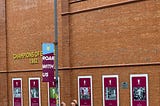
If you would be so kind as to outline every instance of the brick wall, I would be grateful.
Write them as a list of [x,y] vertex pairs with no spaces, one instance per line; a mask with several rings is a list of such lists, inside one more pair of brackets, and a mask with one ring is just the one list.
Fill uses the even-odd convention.
[[5,10],[5,0],[0,0],[0,104],[3,106],[8,106],[8,95],[7,88],[8,90],[7,86],[8,88],[7,80],[8,82],[7,75],[7,65],[6,61],[7,59],[6,52],[7,54],[6,43],[6,22],[5,15],[6,17]]
[[[160,2],[157,0],[152,0],[137,2],[130,2],[123,0],[88,0],[69,4],[69,0],[58,0],[58,9],[59,31],[59,71],[61,91],[61,100],[69,104],[72,99],[78,99],[77,77],[81,75],[92,75],[93,81],[93,106],[102,106],[102,75],[119,75],[119,85],[122,82],[128,82],[128,86],[130,83],[129,78],[130,74],[149,74],[149,106],[159,105],[159,71],[159,55],[160,50],[159,45],[159,18]],[[54,40],[53,33],[53,1],[49,0],[43,1],[31,0],[17,1],[7,1],[7,33],[8,61],[9,67],[8,80],[9,106],[12,106],[12,89],[11,79],[17,77],[23,79],[23,98],[24,106],[28,106],[29,102],[28,97],[28,78],[33,77],[41,77],[41,57],[37,58],[39,59],[39,64],[30,64],[28,59],[13,60],[13,54],[41,50],[41,42],[51,42]],[[130,106],[130,87],[127,89],[120,88],[120,105],[125,106]],[[47,84],[42,82],[41,83],[41,101],[42,106],[47,106]],[[4,75],[0,74],[5,81],[7,81],[7,77],[4,78]],[[0,87],[7,86],[6,84],[0,86]],[[4,95],[0,95],[0,99]]]
[[[54,40],[54,33],[53,10],[53,1],[51,0],[42,1],[42,0],[39,1],[35,0],[30,1],[30,0],[21,1],[17,0],[19,1],[7,1],[7,16],[8,24],[7,22],[8,49],[8,57],[9,71],[17,71],[24,70],[41,69],[41,57],[38,57],[38,64],[33,64],[35,65],[30,64],[29,59],[20,59],[14,60],[13,58],[13,54],[17,54],[30,52],[37,51],[41,51],[41,46],[43,42],[53,42]],[[58,3],[58,12],[60,15],[61,11],[61,5],[62,4]],[[59,30],[61,30],[61,19],[62,18],[58,17],[59,21]],[[61,49],[60,47],[59,52],[61,55]],[[61,36],[61,31],[59,31],[59,35]],[[59,40],[62,38],[59,36]],[[61,43],[58,44],[61,45]],[[61,59],[58,60],[61,61]]]
[[[68,35],[70,43],[70,47],[69,51],[72,70],[71,71],[71,99],[78,99],[77,82],[77,77],[81,75],[93,75],[93,105],[98,106],[102,106],[102,75],[119,75],[119,84],[123,82],[128,82],[128,89],[124,89],[120,88],[121,85],[119,85],[120,98],[120,105],[125,106],[130,106],[130,74],[149,74],[149,105],[159,105],[159,93],[153,96],[154,92],[159,92],[159,57],[158,53],[160,49],[159,46],[159,35],[158,37],[160,27],[159,26],[159,8],[160,2],[155,0],[145,1],[112,1],[99,1],[91,2],[91,0],[86,1],[73,3],[70,4],[70,10],[68,14],[66,11],[62,13],[62,23],[64,17],[69,17],[69,25],[70,30]],[[66,25],[67,22],[64,21]]]
[[[74,99],[74,98],[78,99],[78,90],[77,92],[78,87],[77,86],[78,82],[77,77],[80,76],[86,76],[90,75],[92,76],[93,98],[93,105],[96,106],[103,106],[103,102],[102,97],[103,99],[102,90],[102,75],[118,75],[119,77],[119,100],[120,106],[130,106],[130,74],[148,74],[148,78],[149,86],[148,91],[149,89],[149,106],[159,106],[159,94],[160,90],[159,85],[160,81],[159,76],[160,75],[159,70],[160,67],[158,66],[143,66],[135,67],[130,66],[128,67],[114,67],[90,69],[77,69],[72,71],[72,87],[71,89],[73,96],[70,98]],[[121,83],[123,82],[127,82],[128,84],[128,88],[126,89],[121,88]]]
[[160,50],[159,46],[159,42],[160,36],[158,36],[159,31],[157,30],[160,28],[158,20],[159,20],[159,16],[157,15],[159,11],[159,1],[142,1],[144,2],[139,2],[122,5],[115,6],[96,10],[87,11],[79,13],[75,13],[70,16],[70,28],[72,29],[70,32],[71,59],[72,60],[71,64],[74,66],[98,65],[118,64],[141,63],[159,62],[160,59],[159,54]]
[[[106,5],[110,5],[120,3],[131,1],[142,1],[140,0],[97,0],[99,1],[95,0],[78,0],[77,1],[81,1],[79,2],[72,2],[74,3],[70,2],[71,3],[70,7],[70,11],[76,11],[80,10],[87,9],[95,7],[100,7]],[[76,1],[77,0],[74,0],[72,1]]]
[[7,75],[9,74],[5,73],[0,73],[0,104],[3,106],[8,106],[8,83],[7,82],[8,80],[7,77],[8,79]]
[[7,71],[6,66],[6,26],[5,21],[6,23],[5,14],[5,0],[0,0],[0,6],[1,4],[0,9],[0,49],[1,47],[0,52],[0,56],[1,60],[0,65],[0,71]]
[[[7,34],[8,40],[7,38],[8,56],[8,84],[9,102],[8,100],[9,106],[12,106],[12,82],[12,78],[22,78],[23,98],[23,104],[24,106],[28,106],[29,105],[28,94],[29,94],[28,89],[28,78],[33,77],[41,77],[42,72],[41,67],[42,60],[40,56],[38,58],[38,63],[36,64],[30,64],[30,59],[32,58],[18,59],[14,60],[13,58],[13,54],[18,54],[37,51],[41,51],[41,46],[43,42],[53,42],[54,40],[54,35],[53,8],[53,0],[45,0],[47,1],[41,0],[40,1],[34,0],[27,0],[23,1],[20,0],[16,1],[6,1],[7,26]],[[43,106],[47,106],[48,102],[47,84],[45,83],[41,83],[41,100],[43,100],[42,105]],[[59,32],[59,46],[61,47],[61,16],[60,18],[61,10],[61,4],[59,0],[58,1],[58,27],[60,31]],[[59,64],[61,67],[61,60],[63,59],[59,59]],[[63,54],[61,53],[61,49],[60,47],[59,49],[59,54]]]

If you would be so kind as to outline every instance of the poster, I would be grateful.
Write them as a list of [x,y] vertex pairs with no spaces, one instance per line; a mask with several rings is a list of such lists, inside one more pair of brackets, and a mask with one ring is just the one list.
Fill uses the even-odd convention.
[[118,79],[118,75],[104,75],[102,76],[103,88],[103,106],[119,106],[119,88]]
[[53,82],[54,80],[54,57],[55,59],[54,52],[54,44],[52,43],[43,43],[42,45],[42,49],[43,53],[41,54],[43,54],[42,59],[42,70],[43,68],[42,77],[43,77],[42,81],[45,82]]
[[93,106],[93,104],[92,101],[93,103],[92,98],[92,76],[79,76],[78,79],[78,96],[79,106]]
[[23,104],[22,101],[23,103],[22,96],[22,78],[12,78],[12,86],[13,100],[13,106],[23,106]]
[[131,92],[130,90],[131,94],[131,106],[148,106],[148,75],[146,74],[132,74],[134,75],[130,75],[130,84]]
[[29,78],[29,106],[41,106],[40,101],[40,97],[41,99],[40,94],[40,78]]
[[[48,82],[48,103],[49,105],[48,106],[57,106],[57,105],[59,106],[60,105],[60,89],[59,89],[60,87],[59,85],[60,85],[59,78],[58,78],[58,81],[59,83],[58,83],[58,94],[56,93],[56,79],[53,82]],[[59,104],[59,105],[58,105]]]

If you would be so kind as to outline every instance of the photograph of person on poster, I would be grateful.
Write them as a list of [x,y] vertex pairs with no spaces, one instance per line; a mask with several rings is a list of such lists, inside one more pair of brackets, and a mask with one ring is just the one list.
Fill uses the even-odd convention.
[[39,89],[37,88],[32,88],[31,91],[31,98],[39,98]]
[[51,99],[56,101],[56,104],[59,104],[59,100],[58,95],[56,92],[56,88],[54,87],[50,87],[49,89],[49,93],[50,99]]
[[91,97],[90,87],[80,87],[80,98],[83,99],[90,99]]
[[49,92],[50,94],[50,98],[55,99],[58,97],[57,93],[56,92],[56,88],[50,87]]
[[20,98],[21,96],[21,88],[20,87],[16,87],[15,89],[14,87],[14,97],[16,98]]
[[147,100],[146,99],[146,91],[145,87],[134,87],[133,90],[133,96],[135,101]]
[[106,96],[105,100],[116,100],[117,96],[116,98],[116,87],[106,87]]

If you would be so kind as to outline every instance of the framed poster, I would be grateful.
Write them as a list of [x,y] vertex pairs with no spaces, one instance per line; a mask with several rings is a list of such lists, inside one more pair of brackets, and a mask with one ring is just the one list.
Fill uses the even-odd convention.
[[130,75],[130,92],[131,102],[131,106],[148,106],[148,75],[146,74],[134,74]]
[[22,92],[22,78],[12,78],[12,89],[13,97],[12,95],[13,99],[13,106],[23,106]]
[[79,106],[93,106],[92,91],[92,76],[78,76],[78,96]]
[[[57,105],[59,106],[60,105],[60,82],[59,82],[59,78],[58,78],[58,94],[56,93],[56,79],[53,82],[48,82],[48,106],[57,106]],[[57,103],[59,103],[57,104]],[[58,105],[59,104],[59,105]]]
[[40,91],[40,78],[29,78],[29,106],[41,106],[41,101],[40,103],[41,98]]
[[118,75],[104,75],[102,76],[103,90],[103,106],[119,106],[119,86],[118,79]]

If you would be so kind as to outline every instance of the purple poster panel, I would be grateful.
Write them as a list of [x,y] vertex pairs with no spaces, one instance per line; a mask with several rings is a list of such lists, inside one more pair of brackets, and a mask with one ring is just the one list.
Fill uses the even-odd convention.
[[[48,93],[49,97],[49,106],[57,106],[59,103],[59,95],[57,95],[60,93],[59,90],[59,83],[58,86],[58,94],[57,94],[56,89],[56,81],[54,80],[53,82],[49,82],[49,90],[48,88],[49,92],[48,90],[49,95]],[[58,80],[58,82],[59,82],[59,81]]]
[[20,78],[13,78],[12,80],[13,94],[13,106],[22,106],[22,79]]
[[148,106],[148,78],[146,74],[144,75],[131,75],[131,79],[130,77],[131,83],[131,99],[132,103],[131,101],[131,106]]
[[43,77],[42,81],[45,82],[53,82],[54,80],[54,44],[52,43],[43,43],[42,45],[42,49],[43,53],[41,54],[43,54],[42,59],[42,70],[43,68],[42,77]]
[[110,75],[106,76],[103,76],[103,106],[119,106],[119,99],[118,84],[118,76],[116,75]]
[[29,81],[30,82],[29,85],[30,86],[29,91],[30,95],[29,93],[30,97],[30,106],[40,106],[40,84],[39,83],[40,79],[38,78],[30,78]]
[[93,77],[89,76],[79,76],[78,79],[78,84],[79,88],[78,86],[79,91],[78,89],[79,99],[79,106],[92,106],[92,79],[91,78]]

